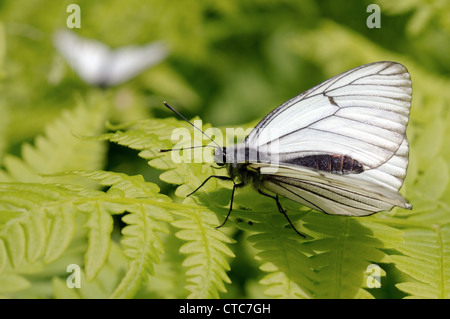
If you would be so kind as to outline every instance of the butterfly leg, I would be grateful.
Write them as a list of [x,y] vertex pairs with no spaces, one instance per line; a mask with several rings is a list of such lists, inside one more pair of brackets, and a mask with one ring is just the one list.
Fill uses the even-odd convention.
[[215,178],[223,180],[234,180],[230,177],[226,176],[215,175],[211,175],[198,187],[192,192],[187,195],[187,198],[196,192],[208,182],[211,178]]
[[232,210],[234,197],[235,189],[240,187],[244,186],[244,183],[240,183],[236,184],[233,180],[234,185],[233,186],[231,198],[229,211],[228,212],[226,217],[222,224],[216,227],[216,229],[218,229],[225,225],[230,215]]
[[258,188],[258,192],[262,195],[266,196],[275,200],[277,205],[277,207],[280,213],[284,215],[287,220],[296,233],[302,237],[305,238],[305,237],[306,236],[299,232],[290,220],[287,214],[286,215],[286,210],[282,207],[280,201],[279,203],[278,195],[274,196],[267,193],[259,189]]
[[217,166],[211,165],[209,166],[215,169],[223,169],[227,167],[223,166]]
[[222,180],[224,180],[233,181],[233,186],[231,198],[230,207],[226,217],[224,221],[221,225],[217,226],[216,229],[220,228],[225,225],[231,213],[233,205],[234,196],[235,190],[236,188],[244,186],[244,183],[238,183],[237,185],[231,177],[225,176],[215,175],[211,175],[198,187],[192,192],[186,196],[188,197],[193,194],[197,191],[203,186],[212,178],[216,178]]

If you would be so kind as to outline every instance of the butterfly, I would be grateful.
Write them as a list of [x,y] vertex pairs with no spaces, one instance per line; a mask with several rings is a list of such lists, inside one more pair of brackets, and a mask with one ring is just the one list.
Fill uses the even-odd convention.
[[[412,205],[398,192],[402,185],[407,171],[409,151],[406,129],[409,119],[412,95],[411,78],[405,66],[396,62],[382,61],[359,66],[334,77],[300,94],[277,107],[259,122],[242,143],[226,147],[215,147],[214,156],[216,164],[227,169],[228,176],[212,175],[189,195],[193,194],[212,178],[232,181],[233,185],[229,212],[221,226],[225,224],[232,210],[235,189],[251,184],[263,195],[274,199],[278,209],[287,219],[296,232],[303,236],[293,225],[281,204],[278,196],[284,197],[326,214],[352,216],[366,216],[382,211],[388,211],[396,206],[406,209],[412,209]],[[178,112],[165,103],[167,107],[181,116]]]
[[73,32],[65,31],[57,31],[54,36],[54,45],[70,66],[79,76],[85,82],[90,85],[104,88],[118,85],[131,79],[149,67],[158,63],[168,56],[168,51],[165,45],[161,42],[155,42],[142,46],[127,46],[118,48],[113,50],[103,43],[95,40],[83,38],[77,35]]

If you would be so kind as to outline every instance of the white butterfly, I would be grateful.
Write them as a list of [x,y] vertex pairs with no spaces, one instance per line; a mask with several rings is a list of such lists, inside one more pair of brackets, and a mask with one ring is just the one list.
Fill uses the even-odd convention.
[[101,87],[110,87],[120,84],[129,80],[151,66],[160,62],[168,55],[168,51],[164,44],[160,42],[155,42],[142,46],[127,46],[112,50],[105,44],[95,40],[83,38],[72,32],[66,31],[57,31],[54,36],[54,44],[56,48],[75,72],[88,84]]
[[[260,193],[275,199],[280,212],[284,214],[294,229],[278,199],[278,195],[291,199],[315,210],[329,214],[353,216],[364,216],[391,209],[395,206],[407,209],[413,208],[398,192],[403,183],[407,171],[409,148],[405,132],[409,117],[412,94],[410,75],[403,65],[393,62],[376,62],[352,69],[328,80],[282,104],[262,119],[241,144],[215,149],[216,164],[227,167],[228,176],[211,175],[197,190],[211,178],[216,178],[233,181],[232,198],[236,188],[252,183]],[[227,218],[232,210],[232,199]]]

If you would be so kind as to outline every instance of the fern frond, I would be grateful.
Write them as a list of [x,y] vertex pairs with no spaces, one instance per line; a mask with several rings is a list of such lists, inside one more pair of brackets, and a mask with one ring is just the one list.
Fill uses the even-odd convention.
[[288,277],[285,272],[282,271],[273,264],[271,263],[261,264],[260,269],[263,271],[269,273],[265,277],[260,280],[260,283],[268,287],[264,292],[264,294],[272,298],[285,299],[301,299],[310,298],[311,296],[294,281],[289,278]]
[[[261,196],[252,190],[247,188],[241,191],[235,198],[236,207],[246,208],[243,210],[236,210],[233,214],[245,220],[250,220],[251,224],[244,222],[238,223],[238,227],[251,233],[248,239],[257,252],[256,257],[262,264],[259,269],[268,273],[259,283],[269,287],[264,291],[266,295],[276,298],[311,298],[317,280],[310,257],[314,252],[304,244],[304,240],[290,227],[285,227],[288,223],[285,217],[279,213],[273,200]],[[294,221],[300,217],[289,209],[288,213],[291,220]],[[250,207],[247,203],[253,203]]]
[[[217,298],[220,292],[226,291],[223,283],[231,282],[225,272],[229,270],[228,258],[235,256],[226,245],[232,242],[229,237],[214,228],[219,224],[214,212],[209,207],[219,207],[213,198],[209,196],[203,196],[200,201],[200,205],[196,207],[191,199],[187,199],[183,202],[185,209],[179,208],[172,211],[178,218],[173,222],[174,226],[181,229],[175,236],[188,242],[180,248],[180,252],[189,255],[182,264],[188,268],[187,272],[188,280],[191,284],[186,287],[190,292],[189,298],[206,298],[210,297]],[[118,132],[102,135],[99,139],[106,139],[141,151],[138,155],[149,160],[149,164],[159,169],[165,170],[160,177],[163,181],[181,186],[177,188],[176,195],[183,197],[192,191],[212,173],[212,168],[198,163],[182,163],[175,165],[170,159],[168,154],[157,153],[158,148],[170,148],[168,141],[174,129],[187,124],[174,120],[147,120],[134,123],[127,132]],[[198,192],[203,194],[218,184],[212,180],[206,187]]]
[[395,285],[401,290],[409,294],[408,298],[450,298],[450,210],[446,202],[434,201],[432,209],[429,208],[429,201],[425,200],[420,203],[416,213],[401,221],[396,223],[396,227],[403,227],[403,242],[395,249],[403,255],[395,254],[391,255],[390,259],[395,263],[395,267],[407,276],[404,281]]
[[87,218],[86,222],[84,226],[88,229],[88,248],[85,255],[85,263],[86,279],[88,282],[94,279],[102,268],[109,254],[109,247],[111,239],[110,237],[113,229],[113,221],[107,209],[100,203],[94,203],[97,207],[91,211]]
[[304,225],[315,239],[304,244],[316,253],[312,258],[317,275],[320,279],[314,290],[314,297],[319,298],[371,298],[372,296],[369,292],[363,289],[366,285],[367,275],[367,269],[369,265],[387,262],[386,253],[382,250],[395,248],[402,241],[401,230],[382,224],[370,219],[362,219],[338,216],[331,216],[313,212],[302,218]]
[[175,299],[186,298],[189,292],[185,289],[186,283],[186,276],[185,269],[182,264],[185,257],[182,253],[181,255],[179,249],[183,245],[184,241],[175,236],[176,228],[170,225],[170,230],[169,234],[162,234],[162,238],[164,245],[165,252],[161,257],[161,261],[159,264],[155,264],[155,273],[149,277],[148,283],[141,289],[137,295],[137,298],[166,298]]
[[[142,177],[115,173],[78,171],[70,173],[90,178],[110,187],[106,192],[70,185],[19,183],[0,183],[0,210],[7,213],[2,215],[4,219],[0,225],[0,255],[3,259],[0,264],[17,268],[23,263],[26,257],[28,262],[42,258],[43,263],[49,263],[59,258],[65,251],[73,238],[76,226],[75,217],[80,214],[86,218],[85,226],[88,230],[88,245],[86,250],[84,267],[87,281],[92,281],[104,266],[109,254],[112,226],[112,215],[128,213],[122,218],[127,225],[123,228],[122,245],[126,256],[131,260],[128,272],[112,295],[114,297],[127,297],[136,292],[140,285],[153,270],[153,264],[159,261],[159,255],[163,250],[157,233],[166,231],[164,223],[173,220],[167,211],[169,198],[158,194],[159,188],[155,185],[145,182]],[[33,227],[35,223],[39,227]]]
[[6,296],[11,293],[18,291],[24,290],[30,286],[30,282],[23,277],[24,276],[17,275],[13,273],[8,273],[4,274],[0,274],[0,296]]
[[52,290],[55,298],[66,299],[79,299],[92,298],[96,299],[101,298],[108,298],[113,292],[118,285],[118,281],[126,270],[128,265],[128,262],[121,249],[118,244],[111,240],[111,243],[109,253],[104,266],[99,272],[93,281],[87,280],[86,272],[82,270],[80,276],[81,278],[80,287],[76,289],[69,288],[66,282],[67,277],[60,277],[54,276],[51,281]]
[[312,264],[308,256],[312,252],[299,241],[295,236],[299,236],[290,228],[284,228],[285,221],[283,216],[276,216],[274,212],[262,218],[251,218],[260,221],[255,223],[250,227],[246,225],[239,227],[257,232],[257,234],[250,235],[248,239],[256,249],[260,251],[255,257],[263,263],[260,267],[262,271],[269,273],[261,280],[261,284],[268,286],[265,292],[266,295],[276,298],[311,298],[314,284],[316,277],[312,268]]
[[[450,216],[449,199],[447,195],[449,180],[449,168],[447,162],[440,153],[438,148],[428,146],[428,150],[434,153],[434,158],[426,160],[426,156],[418,154],[414,156],[419,158],[423,168],[413,176],[411,193],[414,194],[413,211],[395,218],[391,218],[387,222],[403,231],[403,241],[396,248],[396,253],[390,256],[395,266],[401,273],[406,274],[396,286],[405,293],[410,294],[405,298],[450,298]],[[436,140],[430,132],[426,132],[426,139],[422,135],[417,142],[425,146],[427,141]],[[436,134],[438,130],[443,130],[442,125],[437,123],[428,129]]]
[[53,185],[32,184],[16,183],[0,183],[0,209],[4,212],[8,212],[9,218],[2,223],[0,229],[0,239],[4,244],[6,254],[0,254],[7,257],[11,266],[18,267],[26,256],[29,261],[34,261],[43,256],[46,262],[50,262],[58,257],[68,245],[73,234],[74,226],[74,210],[71,204],[76,197],[75,193],[71,190]]
[[397,268],[412,277],[408,281],[397,284],[397,287],[410,295],[408,298],[421,298],[446,299],[450,298],[450,227],[448,224],[444,226],[435,225],[429,228],[415,229],[405,230],[404,234],[405,240],[403,244],[397,249],[405,255],[394,255],[390,257],[394,262]]
[[[1,162],[2,164],[5,151],[8,142],[6,138],[7,134],[7,132],[6,128],[8,127],[9,121],[9,112],[8,108],[4,106],[2,101],[0,101],[0,164]],[[1,33],[0,36],[1,38]],[[1,47],[1,42],[0,45]],[[0,72],[1,74],[1,69]]]
[[[56,178],[44,178],[38,174],[48,174],[65,171],[78,169],[93,170],[102,168],[106,149],[104,144],[96,142],[83,140],[74,136],[73,132],[84,135],[93,135],[100,134],[103,130],[107,112],[106,106],[100,103],[93,105],[85,105],[80,103],[74,110],[64,110],[59,118],[55,120],[52,124],[45,127],[45,134],[35,138],[34,145],[25,143],[22,147],[22,159],[12,155],[5,156],[4,161],[5,170],[0,171],[0,181],[40,182],[41,183],[63,182],[74,183],[74,177],[67,177],[63,180]],[[83,179],[84,183],[88,180]]]
[[219,298],[219,292],[226,292],[223,282],[230,283],[230,280],[226,273],[229,269],[228,258],[235,256],[226,244],[234,242],[228,236],[214,228],[218,225],[217,219],[213,212],[205,208],[200,207],[196,209],[180,210],[173,212],[181,218],[173,222],[173,226],[182,229],[176,233],[176,236],[187,242],[179,248],[181,253],[188,255],[182,265],[188,268],[186,274],[190,283],[186,288],[191,292],[188,298]]
[[[158,234],[160,232],[168,232],[164,222],[169,222],[173,219],[166,209],[170,200],[167,196],[158,194],[159,188],[154,184],[145,182],[142,176],[128,176],[121,173],[76,171],[72,173],[98,181],[101,185],[110,187],[106,194],[113,201],[106,201],[105,207],[108,212],[117,214],[125,211],[129,213],[121,219],[127,224],[122,230],[123,237],[121,242],[124,253],[130,260],[129,268],[126,274],[111,297],[116,298],[132,297],[152,273],[154,263],[159,263],[159,256],[163,251],[163,246]],[[86,256],[86,266],[88,266],[89,256],[92,249],[92,257],[98,265],[91,275],[86,267],[86,274],[88,279],[92,278],[103,264],[95,254],[95,245],[89,239],[89,246]],[[100,229],[99,237],[104,238],[100,241],[108,243],[109,234],[112,228],[107,226],[107,231],[102,231],[104,224],[99,223],[95,229]],[[101,210],[89,206],[81,208],[87,213],[96,211],[103,215]],[[101,260],[107,257],[104,248],[99,250],[104,254]]]
[[121,242],[125,255],[131,260],[128,271],[117,288],[111,296],[113,298],[121,298],[130,297],[134,295],[140,287],[142,283],[146,281],[149,275],[154,274],[153,267],[153,263],[159,263],[159,256],[163,251],[163,247],[157,232],[167,232],[167,228],[161,223],[172,220],[165,210],[155,205],[141,204],[128,207],[130,214],[123,217],[123,221],[128,225],[122,230],[123,238]]

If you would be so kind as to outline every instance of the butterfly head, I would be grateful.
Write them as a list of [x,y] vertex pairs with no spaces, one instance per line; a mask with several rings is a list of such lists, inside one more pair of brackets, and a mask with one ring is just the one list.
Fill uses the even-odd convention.
[[216,147],[214,151],[214,157],[215,161],[218,166],[225,166],[227,162],[226,149],[225,147]]
[[227,147],[216,147],[214,151],[214,158],[217,165],[222,166],[229,164],[235,166],[241,164],[247,164],[253,162],[258,162],[258,160],[262,155],[255,150],[250,148],[244,144],[235,144]]

